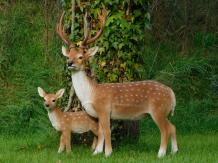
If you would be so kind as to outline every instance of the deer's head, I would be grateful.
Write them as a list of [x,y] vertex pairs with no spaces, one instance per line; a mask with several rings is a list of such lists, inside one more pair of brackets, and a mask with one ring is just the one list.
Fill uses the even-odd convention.
[[68,46],[68,48],[64,48],[66,47],[62,46],[62,52],[65,57],[67,57],[67,65],[69,69],[78,71],[79,70],[83,70],[85,66],[86,61],[92,56],[94,56],[98,50],[98,47],[96,47],[88,48],[88,45],[92,43],[96,40],[102,35],[105,24],[106,19],[107,15],[107,11],[104,7],[102,11],[98,13],[98,16],[100,24],[100,30],[96,33],[94,37],[90,38],[89,35],[89,31],[90,31],[89,27],[89,23],[87,19],[87,12],[85,13],[84,20],[84,35],[83,40],[78,43],[79,44],[75,44],[70,40],[68,39],[64,31],[64,28],[62,24],[64,15],[64,11],[57,26],[57,32],[60,37]]
[[54,94],[49,94],[44,91],[41,87],[38,87],[38,92],[40,97],[44,98],[44,104],[46,108],[48,111],[52,111],[56,106],[57,99],[61,98],[63,95],[65,91],[64,89],[61,89]]

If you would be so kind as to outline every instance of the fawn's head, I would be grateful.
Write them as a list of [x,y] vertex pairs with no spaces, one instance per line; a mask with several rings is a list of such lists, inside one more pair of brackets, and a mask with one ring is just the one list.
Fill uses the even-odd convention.
[[77,70],[82,70],[85,68],[85,64],[86,62],[90,57],[95,55],[98,50],[98,47],[96,47],[88,48],[88,45],[92,43],[102,35],[105,24],[106,19],[107,15],[107,11],[104,7],[103,10],[100,12],[98,14],[100,25],[100,29],[96,34],[94,37],[90,38],[89,35],[89,29],[90,23],[88,20],[88,16],[87,12],[85,13],[84,20],[84,36],[83,40],[76,44],[75,44],[70,40],[67,37],[64,31],[64,28],[62,24],[63,19],[64,15],[64,11],[57,26],[57,32],[60,37],[69,47],[70,48],[64,48],[66,47],[62,46],[62,52],[65,57],[67,57],[67,63],[68,69],[74,70],[79,71]]
[[44,104],[47,110],[49,111],[53,110],[56,106],[57,99],[62,97],[65,91],[64,89],[61,89],[54,94],[48,94],[40,87],[38,87],[38,91],[39,95],[40,96],[44,98]]

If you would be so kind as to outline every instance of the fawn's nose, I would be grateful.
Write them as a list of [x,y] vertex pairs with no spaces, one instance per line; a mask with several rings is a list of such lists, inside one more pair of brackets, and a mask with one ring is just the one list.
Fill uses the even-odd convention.
[[73,63],[73,61],[69,60],[67,62],[68,67],[69,65],[70,67]]
[[49,104],[45,104],[46,107],[49,107]]

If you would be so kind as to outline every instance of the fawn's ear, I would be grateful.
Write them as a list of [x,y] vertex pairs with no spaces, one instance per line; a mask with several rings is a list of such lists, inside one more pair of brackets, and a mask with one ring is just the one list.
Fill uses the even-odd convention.
[[100,47],[97,46],[93,47],[87,50],[86,55],[87,58],[91,57],[95,55],[99,49],[99,48]]
[[39,96],[44,97],[45,97],[46,93],[41,87],[38,87],[38,90]]
[[69,52],[66,47],[62,46],[62,54],[67,57],[68,57]]
[[65,91],[65,89],[61,89],[57,91],[56,94],[56,98],[61,98],[63,95]]

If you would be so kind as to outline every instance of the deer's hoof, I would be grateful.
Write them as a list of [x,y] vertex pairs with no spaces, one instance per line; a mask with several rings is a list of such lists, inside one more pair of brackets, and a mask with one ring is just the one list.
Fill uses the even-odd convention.
[[178,153],[178,147],[177,149],[173,149],[171,152],[172,155],[174,155]]
[[105,153],[105,157],[109,157],[112,153],[112,150],[106,150]]
[[62,153],[63,151],[63,149],[59,148],[58,150],[58,154]]
[[95,150],[92,155],[96,155],[101,152],[98,152],[100,151]]
[[160,149],[158,153],[158,158],[163,158],[166,154],[166,150],[162,149]]

